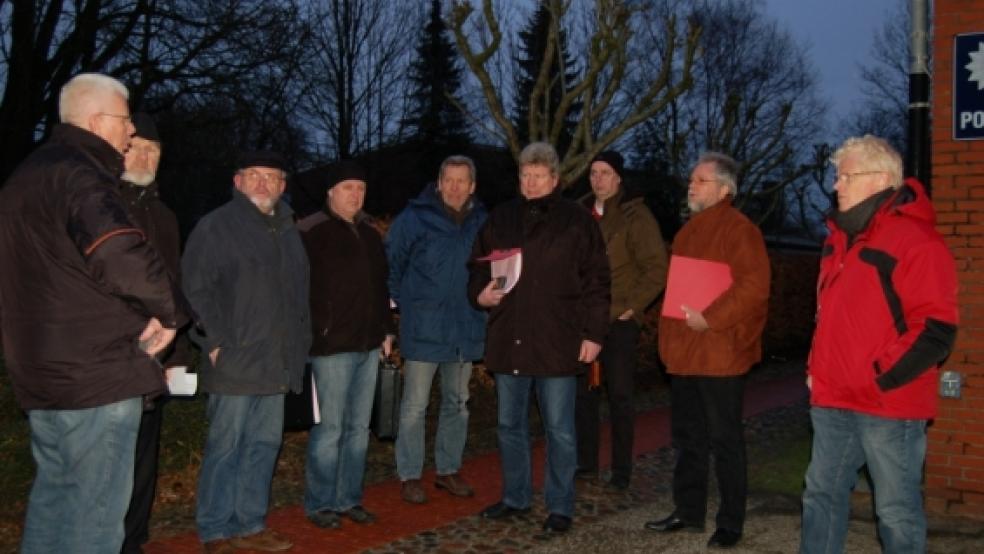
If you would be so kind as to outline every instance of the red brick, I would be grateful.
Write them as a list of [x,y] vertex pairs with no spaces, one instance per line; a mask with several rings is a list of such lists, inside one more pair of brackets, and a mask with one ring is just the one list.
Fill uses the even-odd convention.
[[960,492],[947,487],[942,488],[930,487],[927,485],[925,488],[924,494],[928,497],[940,498],[950,500],[960,500],[962,496]]
[[[984,163],[984,153],[978,152],[962,152],[957,155],[957,159],[961,162],[976,164]],[[977,169],[980,171],[980,168]]]
[[936,466],[946,466],[950,465],[951,456],[946,454],[940,454],[932,452],[928,452],[926,456],[926,460],[927,472],[929,467]]
[[965,479],[951,479],[951,487],[957,490],[984,493],[984,479],[975,480]]
[[964,211],[946,211],[937,209],[937,223],[964,223],[969,222],[969,213]]
[[935,465],[926,467],[926,476],[943,477],[954,479],[963,479],[967,477],[963,468],[958,466],[948,465]]
[[925,485],[927,489],[946,490],[951,488],[951,479],[946,477],[927,474],[925,477]]
[[973,505],[969,505],[958,503],[951,503],[948,508],[947,513],[954,515],[965,517],[977,520],[984,519],[984,515],[979,506]]
[[949,503],[947,499],[943,498],[926,497],[924,501],[924,507],[927,512],[938,514],[943,514],[947,512]]
[[[954,467],[958,467],[974,471],[978,474],[980,478],[984,478],[984,458],[964,455],[962,456],[957,456],[947,457],[950,461],[950,466]],[[965,474],[965,477],[972,478],[971,474]]]
[[964,504],[973,505],[979,505],[984,506],[984,494],[977,493],[968,491],[962,494],[962,500]]

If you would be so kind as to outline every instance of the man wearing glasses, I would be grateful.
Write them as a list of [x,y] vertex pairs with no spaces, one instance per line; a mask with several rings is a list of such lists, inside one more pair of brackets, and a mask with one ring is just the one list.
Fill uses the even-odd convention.
[[902,181],[902,157],[884,140],[870,135],[848,139],[830,158],[836,169],[837,210],[828,221],[829,235],[824,245],[818,284],[817,323],[807,370],[807,383],[811,390],[811,418],[814,431],[811,462],[806,473],[800,553],[844,551],[850,497],[861,467],[866,464],[873,483],[879,534],[885,552],[926,552],[926,522],[922,504],[921,481],[926,449],[926,423],[936,415],[938,367],[952,350],[957,328],[957,283],[954,259],[935,227],[935,214],[920,182],[912,178]]
[[715,531],[708,540],[708,547],[727,548],[734,546],[742,537],[747,491],[745,446],[742,423],[744,376],[761,357],[761,335],[766,321],[770,281],[770,264],[759,228],[731,205],[737,191],[739,166],[732,158],[720,153],[708,152],[701,156],[691,174],[688,190],[688,205],[692,213],[691,218],[675,237],[671,249],[674,255],[711,261],[728,265],[732,284],[701,312],[686,304],[664,308],[677,311],[678,317],[664,315],[660,318],[658,336],[660,353],[671,377],[671,431],[673,445],[677,452],[673,481],[674,512],[664,519],[646,523],[644,527],[658,532],[703,531],[707,507],[709,462],[712,454],[720,497]]
[[76,76],[62,88],[59,100],[60,120],[48,142],[33,153],[16,169],[0,193],[0,298],[4,357],[19,405],[29,416],[32,452],[38,468],[29,498],[21,553],[76,552],[119,552],[124,536],[124,520],[133,482],[134,450],[144,397],[158,395],[165,389],[162,370],[153,357],[165,349],[187,318],[176,299],[174,286],[162,260],[127,213],[118,190],[133,127],[130,121],[126,87],[108,76],[90,73]]
[[301,392],[303,371],[311,339],[309,316],[309,263],[289,206],[280,199],[285,187],[285,162],[278,153],[262,151],[244,153],[239,160],[232,200],[201,219],[189,238],[182,261],[184,290],[205,331],[193,330],[192,337],[208,355],[200,371],[200,386],[208,395],[207,413],[209,428],[198,486],[196,523],[206,552],[219,553],[243,549],[278,551],[290,549],[293,543],[265,525],[270,486],[282,436],[285,392]]

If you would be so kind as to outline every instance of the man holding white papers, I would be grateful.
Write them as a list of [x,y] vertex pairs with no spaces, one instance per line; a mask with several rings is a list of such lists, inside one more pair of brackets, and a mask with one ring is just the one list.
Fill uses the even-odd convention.
[[[625,489],[629,486],[633,462],[634,424],[633,392],[641,318],[646,307],[662,292],[666,282],[667,262],[666,250],[658,224],[641,196],[628,194],[622,184],[623,158],[617,151],[605,151],[598,154],[591,163],[589,176],[592,192],[581,201],[598,222],[605,241],[611,272],[612,287],[609,331],[600,354],[601,374],[608,395],[612,442],[612,457],[610,485],[617,489]],[[576,409],[578,449],[578,477],[597,477],[599,452],[599,391],[590,389],[585,378],[579,384]]]
[[[157,250],[173,280],[179,283],[180,267],[180,237],[177,220],[173,212],[160,200],[156,178],[161,154],[161,141],[154,121],[148,113],[136,113],[131,117],[135,130],[130,146],[125,155],[120,194],[133,221],[146,235],[148,243]],[[163,416],[162,399],[145,399],[136,445],[133,493],[125,520],[126,537],[121,550],[122,554],[140,553],[142,544],[149,539],[149,520],[155,496],[160,434]],[[163,351],[158,357],[164,367],[188,366],[190,353],[185,345],[187,339],[182,337],[172,344],[177,347]]]
[[[761,357],[761,335],[766,321],[770,280],[770,265],[761,233],[757,226],[730,204],[737,191],[738,164],[726,155],[709,152],[701,156],[691,174],[687,197],[692,217],[673,240],[673,255],[726,264],[730,270],[732,284],[701,312],[688,305],[665,306],[664,312],[679,309],[683,318],[662,316],[659,325],[659,351],[671,377],[672,399],[671,434],[677,454],[673,487],[674,512],[666,518],[645,523],[646,528],[657,531],[703,530],[707,506],[709,458],[712,453],[721,500],[716,519],[716,529],[707,546],[722,548],[732,547],[740,540],[743,528],[747,488],[745,450],[742,421],[744,375]],[[676,281],[671,272],[669,280],[671,289]]]
[[[532,143],[520,153],[520,198],[501,204],[491,214],[475,242],[470,264],[469,297],[479,306],[490,309],[486,355],[487,368],[495,374],[498,403],[498,431],[503,477],[502,499],[481,512],[482,518],[499,519],[529,512],[533,494],[528,418],[531,391],[535,390],[547,438],[547,462],[544,494],[549,515],[542,527],[548,532],[561,533],[570,529],[574,510],[576,451],[574,412],[577,378],[597,356],[607,331],[610,300],[610,276],[603,238],[598,227],[586,210],[559,194],[559,156],[549,143]],[[518,282],[508,293],[492,275],[492,261],[481,260],[494,252],[521,248],[522,265]]]
[[311,263],[311,314],[314,337],[310,354],[321,422],[311,428],[306,462],[304,508],[308,519],[318,527],[332,529],[341,527],[343,517],[357,524],[370,524],[376,517],[362,506],[364,473],[371,415],[380,359],[390,355],[394,337],[387,285],[388,267],[382,239],[370,216],[363,211],[368,179],[366,168],[353,160],[339,160],[334,166],[328,180],[324,209],[301,220],[298,225]]

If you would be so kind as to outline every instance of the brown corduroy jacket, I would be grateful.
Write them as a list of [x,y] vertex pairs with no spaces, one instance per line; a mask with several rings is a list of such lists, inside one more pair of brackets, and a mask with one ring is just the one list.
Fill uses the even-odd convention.
[[731,269],[733,284],[702,312],[710,328],[701,332],[690,329],[684,320],[661,317],[659,325],[659,352],[670,374],[690,376],[733,376],[745,374],[761,357],[761,336],[766,322],[770,282],[770,265],[761,233],[758,227],[731,205],[727,199],[696,214],[678,233],[672,244],[672,254],[726,263]]

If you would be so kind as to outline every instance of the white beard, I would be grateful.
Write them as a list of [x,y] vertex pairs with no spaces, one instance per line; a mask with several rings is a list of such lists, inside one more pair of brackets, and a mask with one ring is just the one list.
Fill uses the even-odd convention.
[[124,172],[121,178],[126,181],[138,186],[145,187],[150,185],[155,180],[156,176],[154,173],[146,172],[136,172],[124,171]]

